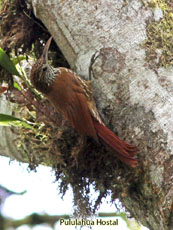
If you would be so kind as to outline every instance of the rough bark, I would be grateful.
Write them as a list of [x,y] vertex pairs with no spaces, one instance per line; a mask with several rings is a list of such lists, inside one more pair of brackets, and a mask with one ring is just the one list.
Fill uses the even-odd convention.
[[145,7],[140,0],[127,1],[111,0],[77,0],[79,1],[69,0],[64,1],[56,0],[30,0],[35,15],[42,21],[54,38],[56,42],[68,61],[72,69],[75,69],[78,74],[88,78],[88,71],[92,55],[98,50],[98,56],[93,66],[93,73],[92,84],[97,105],[100,113],[105,122],[111,126],[118,134],[122,138],[137,145],[140,150],[139,157],[141,161],[141,174],[138,179],[138,183],[133,186],[133,190],[129,185],[128,197],[126,193],[122,193],[121,200],[126,208],[131,212],[133,216],[143,224],[153,230],[157,229],[166,230],[173,228],[173,203],[172,199],[173,195],[173,180],[172,173],[173,165],[172,161],[173,147],[173,134],[172,130],[173,124],[173,67],[166,68],[152,65],[146,58],[146,52],[144,42],[147,39],[146,28],[148,21],[154,17],[151,8]]

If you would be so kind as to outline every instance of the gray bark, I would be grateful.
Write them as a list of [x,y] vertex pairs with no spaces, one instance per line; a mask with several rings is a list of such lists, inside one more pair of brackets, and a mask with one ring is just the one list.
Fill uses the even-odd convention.
[[146,56],[145,47],[141,45],[147,39],[146,30],[147,20],[153,18],[152,9],[144,7],[140,0],[134,0],[126,2],[121,0],[68,0],[64,1],[56,0],[30,0],[34,13],[44,24],[50,32],[71,66],[78,74],[88,78],[88,71],[92,55],[98,50],[98,57],[93,66],[94,75],[92,79],[92,84],[97,106],[102,117],[107,124],[111,124],[120,137],[129,142],[133,142],[140,150],[139,156],[141,160],[141,176],[138,181],[137,189],[133,191],[131,195],[126,196],[122,196],[121,200],[126,208],[132,213],[134,217],[144,225],[152,229],[168,230],[173,228],[173,216],[172,212],[173,202],[173,180],[172,173],[173,163],[171,162],[173,151],[173,74],[173,68],[153,67],[146,61]]

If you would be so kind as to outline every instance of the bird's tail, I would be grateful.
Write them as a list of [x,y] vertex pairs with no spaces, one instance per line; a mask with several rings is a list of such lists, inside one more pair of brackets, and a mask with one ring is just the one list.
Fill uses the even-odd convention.
[[97,121],[95,121],[94,124],[96,131],[99,137],[114,151],[119,159],[132,167],[136,167],[138,162],[136,158],[135,160],[135,156],[138,151],[137,147],[131,145],[125,142],[120,139],[109,129],[103,124],[102,124]]

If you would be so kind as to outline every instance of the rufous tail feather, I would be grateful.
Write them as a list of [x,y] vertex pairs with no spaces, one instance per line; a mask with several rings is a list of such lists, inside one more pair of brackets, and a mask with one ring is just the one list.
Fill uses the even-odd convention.
[[138,151],[137,147],[131,145],[123,141],[117,136],[109,129],[103,124],[99,123],[98,121],[94,121],[94,126],[99,137],[114,151],[119,159],[132,167],[136,167],[137,165],[138,160],[134,158],[136,157],[135,156]]

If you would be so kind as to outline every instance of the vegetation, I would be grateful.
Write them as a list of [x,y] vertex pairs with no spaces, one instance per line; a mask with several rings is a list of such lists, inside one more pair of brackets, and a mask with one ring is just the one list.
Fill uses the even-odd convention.
[[147,32],[147,39],[145,43],[147,61],[152,65],[168,67],[168,66],[173,64],[173,59],[172,55],[173,51],[173,4],[171,1],[167,0],[146,0],[148,1],[143,1],[144,5],[149,6],[152,8],[153,12],[159,9],[162,12],[163,16],[159,18],[161,19],[156,20],[153,18],[149,21],[148,21],[146,30]]

